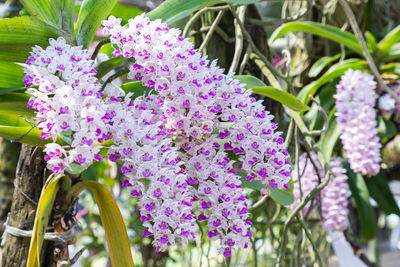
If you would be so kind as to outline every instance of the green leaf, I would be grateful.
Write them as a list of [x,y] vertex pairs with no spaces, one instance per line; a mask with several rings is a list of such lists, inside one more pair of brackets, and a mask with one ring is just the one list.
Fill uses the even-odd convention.
[[400,76],[400,63],[390,63],[380,67],[380,71],[383,72],[389,72],[397,75]]
[[131,6],[126,5],[118,3],[117,3],[111,11],[109,14],[122,19],[122,23],[121,24],[123,25],[127,23],[129,19],[133,18],[142,13],[144,13],[142,11],[138,9]]
[[363,55],[362,50],[358,42],[358,39],[352,34],[346,31],[344,31],[336,27],[315,22],[307,21],[302,22],[293,22],[285,23],[275,30],[270,38],[269,42],[271,43],[287,33],[296,31],[307,32],[325,38],[329,39],[340,44],[342,44],[360,55]]
[[[335,80],[323,86],[315,98],[327,114],[332,110],[332,108],[335,103],[334,95],[336,92],[336,85],[338,81],[335,78]],[[320,112],[316,103],[312,103],[311,108],[305,115],[305,119],[309,122],[309,129],[312,130],[321,129],[324,124],[324,119],[322,113]]]
[[273,87],[266,86],[262,81],[257,78],[253,76],[246,75],[233,76],[235,78],[246,84],[245,88],[252,89],[253,93],[259,94],[273,99],[281,103],[291,109],[298,112],[306,111],[311,109],[305,105],[301,102],[294,96],[288,93]]
[[340,58],[340,54],[338,54],[334,56],[326,56],[322,57],[315,62],[310,69],[309,72],[308,76],[311,77],[316,77],[326,66]]
[[398,44],[395,44],[389,49],[387,53],[383,58],[383,60],[384,62],[392,60],[399,59],[400,57],[400,43],[396,43]]
[[391,214],[395,214],[400,216],[400,211],[396,201],[390,188],[387,181],[386,177],[382,175],[372,177],[365,179],[369,192],[372,197],[377,203],[380,209],[387,215]]
[[71,174],[74,175],[78,175],[80,174],[88,168],[88,166],[81,165],[76,163],[71,163],[69,167],[66,168],[66,171]]
[[60,186],[58,182],[63,177],[61,176],[57,177],[53,175],[48,181],[43,188],[38,202],[32,236],[30,244],[29,252],[28,257],[27,267],[40,267],[40,261],[41,249],[43,242],[48,223],[52,210],[55,198]]
[[49,38],[56,38],[61,35],[56,29],[37,19],[28,17],[15,17],[13,18],[8,18],[0,19],[0,61],[17,62],[24,62],[26,61],[33,46],[37,45],[43,47],[47,47]]
[[240,179],[243,187],[248,188],[259,191],[264,188],[267,186],[263,184],[260,181],[256,180],[247,181],[245,178],[246,177],[246,173],[242,171],[239,168],[238,172],[241,177]]
[[381,116],[379,116],[378,119],[378,125],[377,127],[378,135],[382,142],[385,143],[391,138],[397,134],[397,128],[395,124],[390,120],[387,120],[385,119]]
[[352,193],[352,197],[354,198],[356,205],[357,210],[358,218],[360,222],[360,238],[362,242],[375,238],[376,224],[376,220],[374,210],[370,203],[370,195],[366,184],[361,174],[355,173],[351,170],[348,170],[348,181],[349,187]]
[[77,41],[78,45],[82,45],[84,48],[88,48],[95,35],[96,32],[100,26],[102,20],[106,19],[117,2],[117,0],[84,0],[82,4],[79,12],[78,19],[76,24],[75,31],[77,35]]
[[378,43],[378,47],[381,51],[388,52],[389,50],[392,46],[400,41],[400,25],[399,25],[396,27],[391,31]]
[[[336,121],[335,116],[330,116],[332,117],[329,122],[329,127],[327,131],[321,135],[320,142],[319,140],[320,145],[319,146],[321,150],[321,151],[324,155],[327,162],[329,162],[336,144],[340,136],[341,132],[341,127]],[[335,109],[331,112],[334,113]]]
[[366,45],[368,50],[372,52],[373,52],[377,49],[377,45],[376,40],[372,33],[368,31],[365,32],[366,41]]
[[0,111],[8,112],[9,115],[13,114],[16,115],[24,116],[28,119],[35,117],[35,114],[33,109],[28,109],[27,107],[27,103],[30,98],[30,96],[26,94],[22,93],[7,93],[9,94],[2,95],[0,98]]
[[0,62],[0,93],[2,90],[2,88],[23,87],[25,86],[22,80],[25,75],[24,71],[22,66],[11,62]]
[[120,85],[121,89],[122,89],[126,92],[125,93],[133,92],[134,93],[133,98],[143,95],[148,92],[152,91],[152,93],[155,93],[154,90],[150,89],[147,87],[143,85],[141,81],[137,81],[135,82],[131,82]]
[[124,59],[121,57],[117,57],[101,62],[96,68],[97,72],[96,77],[100,79],[112,70],[119,66],[120,65],[124,62]]
[[350,69],[358,69],[363,70],[367,69],[368,65],[366,61],[358,59],[348,59],[341,62],[335,64],[327,70],[328,71],[317,80],[311,83],[306,86],[299,92],[298,97],[299,100],[306,104],[308,104],[310,100],[309,95],[313,95],[317,92],[320,87],[334,79],[343,75],[346,70]]
[[72,39],[75,40],[74,25],[74,12],[75,0],[54,0],[57,1],[61,1],[60,5],[61,11],[61,25],[62,29],[63,29],[70,34]]
[[77,197],[82,190],[90,189],[94,196],[100,212],[101,220],[106,236],[112,266],[134,266],[131,253],[129,240],[128,239],[124,222],[118,207],[110,192],[102,185],[94,181],[84,181],[76,184],[72,187],[69,193],[69,197],[73,196]]
[[57,27],[61,27],[61,10],[60,1],[54,0],[20,0],[30,15],[39,19],[47,23]]
[[165,23],[170,24],[184,18],[200,8],[207,6],[224,3],[243,4],[252,4],[257,2],[260,0],[197,0],[184,0],[186,1],[178,0],[167,0],[160,5],[156,8],[149,12],[147,15],[151,20],[160,19]]
[[276,202],[282,205],[289,205],[293,203],[294,201],[294,197],[293,193],[289,190],[283,189],[276,189],[278,188],[273,189],[269,187],[269,189],[271,193],[270,197]]

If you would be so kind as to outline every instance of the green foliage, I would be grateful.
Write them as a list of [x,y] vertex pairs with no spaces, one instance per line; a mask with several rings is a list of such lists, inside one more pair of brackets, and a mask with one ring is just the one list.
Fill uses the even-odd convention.
[[357,212],[360,223],[360,238],[362,242],[375,238],[376,226],[376,219],[375,215],[374,210],[370,203],[370,195],[366,184],[364,179],[361,174],[355,173],[349,169],[347,173],[348,177],[349,177],[348,181],[349,187],[352,193],[352,197],[353,197],[356,203]]
[[253,76],[247,75],[233,76],[237,79],[246,84],[246,88],[252,89],[253,92],[260,95],[266,96],[275,100],[286,106],[294,111],[300,112],[309,110],[309,108],[301,102],[294,96],[288,93],[273,87],[267,86],[260,80]]
[[188,16],[195,11],[200,8],[212,5],[224,3],[243,4],[250,4],[258,2],[260,0],[187,0],[183,1],[179,0],[166,0],[159,6],[148,13],[147,15],[151,20],[160,19],[167,24],[171,24]]
[[17,62],[25,62],[27,59],[33,47],[37,45],[43,47],[48,46],[48,38],[56,38],[61,35],[60,31],[33,17],[15,17],[11,18],[0,19],[0,61]]
[[90,189],[94,195],[97,204],[100,211],[101,221],[104,228],[110,255],[112,266],[123,266],[125,267],[134,266],[131,253],[129,241],[126,232],[126,228],[122,216],[116,203],[109,191],[104,186],[97,182],[93,181],[83,181],[74,185],[69,192],[69,198],[78,196],[83,190]]
[[367,67],[367,62],[363,60],[357,59],[347,59],[343,61],[335,64],[331,67],[318,79],[312,82],[307,85],[299,92],[298,97],[299,100],[306,104],[308,104],[310,100],[309,95],[315,95],[319,88],[330,81],[343,75],[346,70],[350,69],[356,69],[365,70]]
[[315,62],[312,66],[309,71],[309,77],[315,77],[319,75],[324,68],[333,62],[339,59],[340,58],[340,54],[338,54],[334,56],[326,56],[322,57]]
[[342,30],[336,27],[328,25],[310,21],[303,21],[301,22],[297,21],[293,22],[285,23],[275,30],[270,38],[270,43],[271,43],[282,36],[288,33],[298,31],[307,32],[321,37],[326,38],[344,45],[351,50],[359,54],[359,55],[363,55],[361,48],[356,37],[352,34],[348,32]]
[[96,32],[100,26],[102,20],[106,19],[117,2],[117,0],[84,0],[81,6],[79,13],[77,22],[75,27],[75,31],[77,36],[77,41],[78,45],[82,45],[84,48],[88,48],[94,37]]
[[39,19],[46,23],[56,27],[60,27],[61,23],[61,8],[60,4],[64,1],[56,0],[21,0],[24,6],[30,15]]
[[129,19],[133,18],[142,13],[142,11],[136,8],[126,5],[118,3],[116,3],[114,7],[111,11],[109,15],[114,15],[112,16],[118,17],[122,19],[122,23],[121,24],[123,25],[127,23]]
[[23,67],[20,65],[10,62],[0,62],[0,94],[2,94],[3,88],[8,88],[12,87],[16,88],[25,86],[22,80],[25,75],[23,71]]
[[387,179],[384,175],[378,175],[373,177],[365,179],[366,185],[367,183],[368,190],[371,196],[377,203],[379,207],[382,211],[388,215],[393,214],[400,216],[400,211],[392,192],[389,187]]
[[60,187],[59,182],[62,176],[58,176],[52,175],[48,180],[48,181],[43,188],[38,202],[38,207],[36,213],[32,236],[30,244],[29,252],[28,257],[27,267],[40,267],[40,260],[41,250],[48,223],[52,210],[53,205],[58,191]]
[[146,93],[148,93],[152,90],[143,85],[142,86],[142,82],[138,81],[134,82],[131,82],[123,84],[119,87],[125,91],[125,93],[133,92],[135,94],[131,97],[134,98],[143,95]]
[[399,25],[396,27],[391,31],[378,43],[378,47],[381,51],[388,52],[392,47],[394,45],[400,41],[400,25]]

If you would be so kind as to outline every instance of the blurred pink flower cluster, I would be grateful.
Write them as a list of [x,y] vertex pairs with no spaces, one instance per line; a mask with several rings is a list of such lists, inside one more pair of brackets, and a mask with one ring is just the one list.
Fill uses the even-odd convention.
[[374,107],[377,99],[377,94],[375,90],[376,86],[372,75],[356,70],[348,69],[341,78],[341,80],[337,86],[337,92],[335,96],[336,100],[336,112],[337,122],[342,126],[341,133],[341,138],[344,149],[346,151],[348,160],[353,170],[367,176],[375,175],[379,172],[381,159],[380,152],[381,145],[377,133],[376,111]]
[[[322,227],[328,231],[344,231],[348,226],[348,221],[347,217],[348,213],[348,198],[351,194],[346,181],[347,181],[346,171],[342,165],[342,159],[335,158],[330,161],[331,173],[330,181],[328,184],[321,192],[313,197],[317,200],[320,200],[320,206],[322,214]],[[292,173],[294,185],[293,193],[295,197],[295,202],[290,206],[293,211],[299,204],[313,189],[319,185],[321,181],[318,179],[324,179],[325,173],[319,161],[316,153],[313,150],[310,154],[312,162],[306,153],[303,153],[299,158],[299,172],[301,176],[299,180],[298,170],[295,168]],[[309,212],[311,201],[303,209],[304,214],[305,213]],[[317,215],[317,210],[314,206],[314,210],[310,211],[310,212]]]

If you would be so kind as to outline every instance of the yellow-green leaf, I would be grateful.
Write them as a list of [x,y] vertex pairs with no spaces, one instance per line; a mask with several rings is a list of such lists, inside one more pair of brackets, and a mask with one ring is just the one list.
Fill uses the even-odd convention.
[[37,19],[29,17],[15,17],[13,18],[8,18],[0,19],[0,61],[17,62],[24,62],[26,61],[33,46],[37,45],[43,47],[47,47],[49,38],[56,38],[61,35],[56,29]]
[[28,257],[27,267],[40,267],[40,258],[39,260],[40,253],[48,223],[51,213],[56,195],[60,187],[58,182],[62,176],[57,177],[53,175],[48,180],[42,190],[38,203],[33,230],[32,238],[31,239]]
[[383,51],[387,53],[392,46],[400,41],[400,25],[399,25],[396,27],[385,36],[378,44],[378,48]]
[[0,62],[0,95],[3,87],[4,88],[23,87],[25,86],[22,80],[25,75],[22,66],[11,62]]
[[288,93],[273,87],[267,86],[260,80],[254,76],[246,75],[239,75],[233,77],[246,84],[245,87],[251,89],[252,89],[253,93],[259,94],[273,99],[281,103],[294,111],[299,112],[306,111],[310,109],[309,107],[305,105],[294,96]]
[[128,239],[125,225],[122,216],[116,203],[109,191],[101,184],[95,181],[82,181],[72,187],[69,193],[69,196],[77,197],[82,190],[89,189],[92,191],[99,209],[102,223],[106,237],[111,260],[112,266],[125,267],[134,266],[130,248],[130,244]]

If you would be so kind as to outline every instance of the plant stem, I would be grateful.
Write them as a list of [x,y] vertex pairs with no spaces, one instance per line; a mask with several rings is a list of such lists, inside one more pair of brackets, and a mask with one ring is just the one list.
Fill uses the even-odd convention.
[[[243,34],[236,18],[234,22],[235,28],[235,38],[236,36],[235,49],[234,54],[231,66],[230,67],[229,72],[235,72],[239,63],[241,55],[243,48]],[[237,9],[237,13],[240,20],[243,21],[245,17],[246,10],[247,6],[241,6]]]
[[199,46],[199,51],[201,51],[206,47],[210,40],[215,30],[223,16],[225,11],[221,10],[218,14],[216,18],[212,24],[203,41],[200,47]]
[[284,76],[275,69],[273,65],[267,58],[257,47],[254,42],[249,33],[244,26],[243,22],[241,20],[231,4],[229,4],[229,7],[232,13],[241,29],[244,36],[249,43],[249,44],[252,48],[254,52],[263,62],[272,74],[280,78],[286,82],[290,90],[288,91],[292,91],[293,84],[292,86],[292,84],[288,78]]
[[297,218],[311,244],[314,251],[319,264],[319,266],[323,266],[321,257],[319,253],[318,249],[315,243],[312,239],[312,237],[304,221],[297,215]]
[[225,5],[225,6],[210,7],[206,7],[197,12],[194,16],[190,18],[183,31],[182,34],[185,37],[187,37],[190,29],[191,29],[193,25],[201,16],[203,14],[210,11],[210,12],[214,12],[221,11],[229,9],[229,7]]

